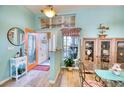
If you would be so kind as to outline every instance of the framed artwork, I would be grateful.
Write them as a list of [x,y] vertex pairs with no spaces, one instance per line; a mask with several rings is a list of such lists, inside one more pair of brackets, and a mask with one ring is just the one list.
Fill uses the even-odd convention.
[[45,19],[41,19],[41,21],[40,21],[42,29],[49,28],[50,26],[50,20],[47,18],[43,18]]
[[62,22],[62,16],[57,16],[53,18],[52,19],[52,25],[53,29],[55,27],[61,27],[63,23]]
[[62,27],[75,27],[75,15],[58,15],[60,16],[56,16],[51,19],[51,23],[50,24],[50,19],[48,18],[42,18],[41,21],[41,25],[42,29],[48,28],[53,27],[51,28]]
[[67,16],[64,16],[64,25],[63,23],[64,27],[75,27],[75,16],[74,15],[70,16],[71,15]]

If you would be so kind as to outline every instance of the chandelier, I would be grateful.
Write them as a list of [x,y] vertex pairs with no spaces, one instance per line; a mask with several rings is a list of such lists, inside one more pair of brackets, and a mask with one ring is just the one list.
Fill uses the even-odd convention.
[[49,5],[42,10],[40,11],[43,13],[48,17],[51,18],[55,16],[56,15],[56,11],[52,5]]

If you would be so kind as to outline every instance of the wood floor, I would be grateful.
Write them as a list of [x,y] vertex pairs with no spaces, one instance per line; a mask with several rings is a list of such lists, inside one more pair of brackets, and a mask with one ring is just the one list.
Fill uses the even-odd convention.
[[[79,87],[81,86],[79,76],[78,70],[69,71],[65,69],[62,69],[60,74],[57,80],[57,82],[53,85],[49,84],[49,71],[45,71],[31,70],[31,71],[27,73],[28,74],[22,77],[17,81],[14,79],[15,80],[10,80],[1,86],[2,87]],[[88,74],[87,76],[86,74],[86,79],[89,80],[94,80],[94,76],[96,76],[92,74]]]
[[10,80],[4,84],[0,86],[3,87],[45,87],[49,86],[49,81],[48,83],[49,77],[49,71],[44,71],[32,70],[28,72],[27,75],[25,75],[22,77],[17,81],[14,79]]
[[[61,80],[60,87],[81,87],[80,81],[79,74],[78,70],[68,71],[67,69],[63,69],[61,72]],[[94,80],[95,75],[93,74],[87,74],[86,77],[87,80]]]

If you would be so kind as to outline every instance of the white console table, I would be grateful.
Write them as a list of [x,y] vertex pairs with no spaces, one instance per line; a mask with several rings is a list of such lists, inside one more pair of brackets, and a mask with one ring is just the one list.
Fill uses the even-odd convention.
[[22,56],[24,57],[10,58],[10,72],[11,78],[16,78],[16,80],[19,80],[17,79],[27,73],[27,69],[26,56]]

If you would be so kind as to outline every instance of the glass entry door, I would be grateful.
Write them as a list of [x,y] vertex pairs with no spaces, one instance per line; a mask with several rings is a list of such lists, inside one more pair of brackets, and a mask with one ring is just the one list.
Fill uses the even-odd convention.
[[28,33],[28,70],[29,70],[36,66],[37,65],[36,58],[36,34],[34,33]]

